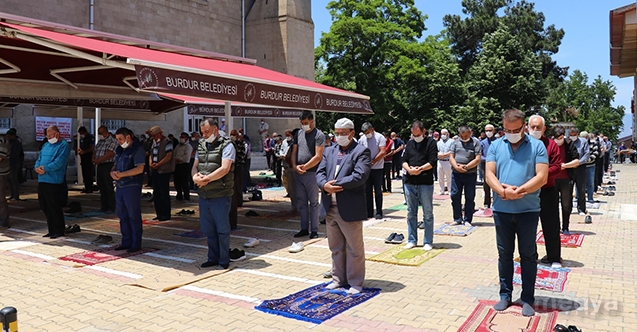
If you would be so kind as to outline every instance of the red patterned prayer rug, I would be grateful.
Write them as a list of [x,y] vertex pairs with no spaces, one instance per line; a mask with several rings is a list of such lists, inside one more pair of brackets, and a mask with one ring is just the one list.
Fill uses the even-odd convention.
[[520,332],[548,332],[553,331],[553,327],[556,323],[558,311],[554,310],[548,310],[536,307],[536,313],[534,316],[526,317],[521,314],[522,307],[515,304],[503,311],[497,311],[492,308],[496,301],[485,301],[481,300],[472,313],[458,331],[463,332],[509,332],[513,331]]
[[[582,245],[585,235],[583,234],[572,233],[569,235],[560,234],[561,247],[579,247]],[[545,244],[545,240],[544,238],[543,231],[539,231],[536,237],[536,243],[541,244]]]
[[[535,288],[557,292],[563,292],[570,268],[553,268],[546,266],[538,265]],[[522,285],[521,274],[521,265],[514,261],[514,272],[513,283],[517,285]]]
[[130,253],[125,250],[116,251],[114,250],[115,246],[109,247],[90,251],[86,251],[69,255],[59,258],[60,260],[71,261],[87,265],[93,265],[106,262],[138,255],[149,252],[155,251],[157,249],[147,248],[143,248],[136,252]]

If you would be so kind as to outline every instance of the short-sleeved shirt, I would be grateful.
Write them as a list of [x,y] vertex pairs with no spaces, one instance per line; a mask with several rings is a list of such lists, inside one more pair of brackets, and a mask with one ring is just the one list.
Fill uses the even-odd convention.
[[[477,138],[471,137],[469,142],[463,142],[459,139],[455,141],[452,145],[450,152],[454,157],[457,164],[461,164],[466,165],[475,159],[476,157],[481,155],[481,145]],[[477,173],[477,164],[474,168],[468,169],[466,173]],[[457,172],[454,168],[452,172]]]
[[[189,142],[184,143],[186,144],[179,144],[174,148],[173,152],[173,156],[177,164],[178,163],[189,163],[190,158],[192,151],[192,147],[189,143]],[[179,160],[182,162],[177,162],[177,160]]]
[[[491,143],[487,157],[487,163],[492,162],[496,162],[496,176],[500,183],[515,186],[521,186],[536,175],[535,168],[536,164],[548,164],[548,158],[547,151],[542,141],[532,138],[528,135],[524,135],[522,141],[514,153],[509,142],[505,137]],[[529,212],[540,212],[540,189],[536,191],[528,194],[517,200],[504,200],[499,196],[495,194],[493,206],[493,211],[513,214]]]
[[[103,157],[107,152],[112,151],[114,152],[118,145],[116,140],[111,134],[106,138],[102,139],[98,141],[95,147],[95,158],[97,159]],[[111,163],[115,161],[115,156],[113,153],[113,157],[109,158],[109,159],[104,161],[104,163]]]
[[[161,139],[160,142],[155,141],[153,142],[152,151],[152,158],[153,158],[152,162],[157,163],[159,162],[158,158],[159,152],[159,147],[161,143]],[[173,144],[172,140],[168,139],[166,141],[165,149],[165,153],[172,152],[173,148]]]
[[[454,142],[454,140],[447,138],[446,142],[445,140],[444,142],[441,138],[437,143],[438,152],[443,154],[451,151],[451,148]],[[438,159],[441,161],[447,161],[450,159],[446,158],[442,158],[444,159]]]
[[93,135],[88,134],[84,137],[80,137],[80,149],[85,150],[91,149],[91,146],[95,143]]
[[[386,144],[386,139],[383,135],[379,133],[374,131],[372,138],[368,138],[364,136],[360,138],[359,142],[362,146],[367,147],[370,151],[372,159],[376,158],[380,151],[384,151]],[[371,169],[384,169],[384,160],[382,159],[372,165]]]
[[[325,135],[321,131],[315,128],[308,132],[304,132],[303,130],[299,130],[295,136],[294,140],[293,145],[297,145],[297,156],[296,160],[297,164],[304,164],[308,162],[314,156],[316,151],[316,147],[321,147],[325,145]],[[305,171],[316,171],[318,165],[310,169]]]
[[[235,162],[236,154],[236,150],[234,146],[234,144],[227,144],[225,148],[223,149],[222,154],[222,160],[230,160],[234,163]],[[195,155],[195,160],[198,160],[198,152],[196,152]]]

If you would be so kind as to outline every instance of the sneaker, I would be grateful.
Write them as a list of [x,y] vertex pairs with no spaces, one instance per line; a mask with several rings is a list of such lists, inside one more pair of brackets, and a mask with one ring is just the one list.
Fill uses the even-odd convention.
[[325,286],[325,289],[331,290],[336,289],[340,287],[341,287],[338,283],[332,282],[331,283]]
[[395,244],[402,244],[404,242],[404,238],[403,234],[397,234],[392,240],[390,243]]
[[420,229],[424,229],[424,222],[418,222],[418,228]]
[[581,210],[579,213],[580,216],[586,216],[586,213],[582,212]]
[[256,246],[260,244],[260,242],[258,238],[251,238],[242,245],[247,248],[251,248]]
[[410,242],[406,244],[404,248],[407,249],[411,249],[415,247],[417,245],[411,242]]
[[332,271],[330,270],[331,271],[327,271],[322,274],[323,278],[330,279],[328,278],[332,278]]
[[585,223],[587,224],[591,224],[592,222],[592,217],[590,215],[586,215],[585,219]]
[[382,219],[382,215],[380,214],[376,214],[375,217],[376,220],[378,220]]
[[569,236],[567,235],[571,235],[571,232],[568,230],[563,230],[562,233],[563,234]]
[[302,242],[292,242],[294,243],[290,246],[289,251],[291,253],[297,253],[304,250],[304,243]]
[[246,257],[245,252],[244,250],[240,250],[235,248],[236,249],[232,249],[229,254],[230,258],[230,261],[233,262],[244,260]]
[[319,237],[317,232],[311,232],[309,238],[311,239],[315,239]]
[[562,267],[561,263],[557,262],[553,262],[551,265],[551,268],[562,268]]
[[540,263],[545,264],[547,265],[551,263],[552,262],[549,262],[548,258],[546,255],[540,259]]
[[430,244],[425,244],[423,247],[424,250],[427,251],[431,251],[433,248],[434,247]]
[[461,225],[464,223],[461,221],[455,221],[451,224],[455,226]]
[[397,233],[392,233],[385,239],[385,243],[392,243],[393,239],[396,237]]

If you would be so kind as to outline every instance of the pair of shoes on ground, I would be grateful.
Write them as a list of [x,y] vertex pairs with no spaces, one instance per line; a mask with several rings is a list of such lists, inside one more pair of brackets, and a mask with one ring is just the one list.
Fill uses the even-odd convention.
[[297,253],[304,250],[304,243],[302,242],[293,242],[288,251],[291,253]]
[[582,332],[582,330],[577,327],[578,326],[570,325],[567,327],[563,325],[559,324],[558,324],[554,327],[553,332]]
[[559,262],[553,262],[549,261],[547,256],[546,255],[540,259],[540,263],[545,265],[549,265],[552,268],[562,268],[562,260],[561,258]]
[[113,240],[112,236],[106,235],[99,235],[92,241],[90,241],[94,244],[104,244],[112,242]]
[[260,242],[258,238],[251,238],[249,239],[242,245],[246,248],[251,248],[256,246],[260,244]]
[[[404,248],[407,249],[411,249],[417,246],[415,243],[410,242],[406,244]],[[425,251],[429,251],[433,249],[433,246],[430,244],[424,244],[423,246],[423,250]]]
[[462,225],[473,226],[471,222],[467,221],[454,221],[452,224],[452,225],[457,226]]
[[73,225],[67,225],[65,228],[65,234],[67,234],[81,232],[81,229],[79,225],[75,224]]
[[402,234],[396,233],[392,233],[385,239],[385,243],[398,244],[402,244],[404,241],[404,235]]
[[319,237],[317,232],[311,232],[311,233],[307,230],[301,230],[294,235],[295,238],[297,238],[310,235],[309,236],[310,239],[314,239]]
[[57,239],[57,238],[65,236],[65,234],[54,234],[48,233],[44,235],[43,236],[43,237],[47,237],[53,239]]
[[417,226],[419,230],[420,229],[424,229],[424,222],[420,221],[422,222],[418,222]]
[[191,215],[195,214],[195,211],[193,210],[187,210],[183,209],[175,214],[180,215]]
[[244,250],[240,250],[240,249],[235,248],[229,251],[230,262],[235,262],[243,260],[246,258],[246,255]]
[[[494,310],[498,311],[502,311],[507,309],[512,303],[511,301],[504,299],[502,299],[493,306]],[[522,315],[526,317],[533,316],[535,315],[535,311],[532,305],[522,302]]]

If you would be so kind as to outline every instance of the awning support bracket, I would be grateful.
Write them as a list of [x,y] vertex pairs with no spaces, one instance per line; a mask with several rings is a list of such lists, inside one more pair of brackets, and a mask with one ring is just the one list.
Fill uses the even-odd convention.
[[0,58],[0,63],[1,63],[9,67],[9,69],[4,69],[0,70],[0,75],[9,74],[18,73],[22,70],[19,67],[8,61],[2,58]]
[[83,67],[76,67],[68,68],[54,69],[50,70],[50,74],[54,77],[72,87],[78,90],[78,86],[61,76],[60,73],[68,73],[73,72],[88,71],[106,69],[110,69],[109,67],[101,66],[87,66]]

